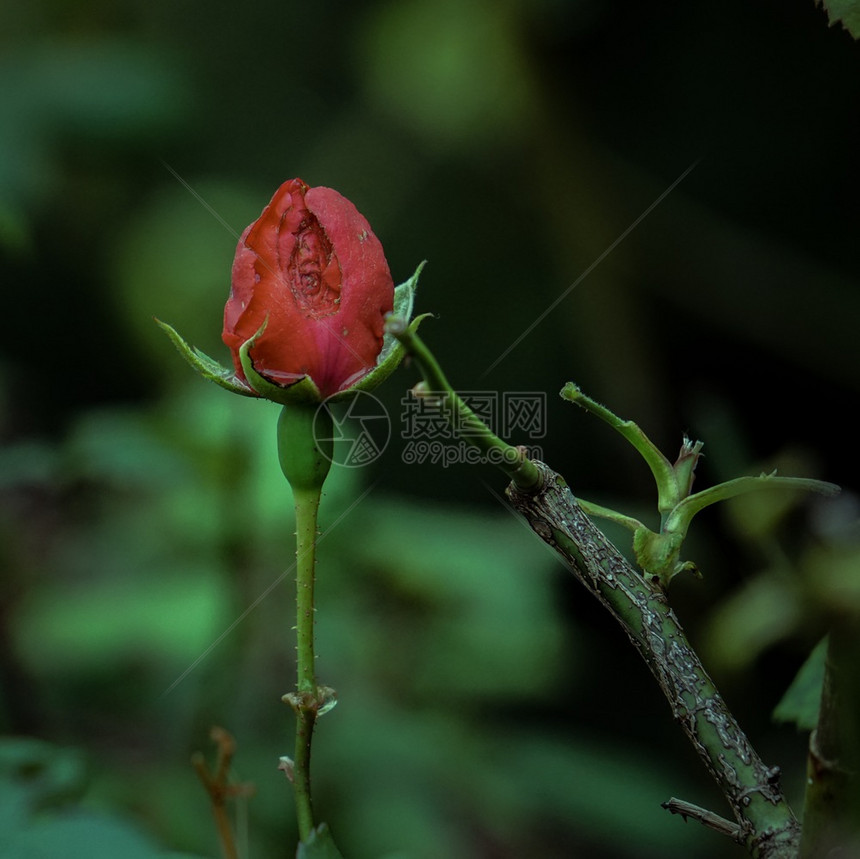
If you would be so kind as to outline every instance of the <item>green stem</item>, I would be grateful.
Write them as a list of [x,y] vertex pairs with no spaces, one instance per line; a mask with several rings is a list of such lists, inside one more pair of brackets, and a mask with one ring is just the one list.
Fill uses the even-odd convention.
[[295,697],[296,731],[294,766],[294,792],[299,834],[302,841],[307,839],[315,827],[312,809],[310,771],[312,737],[318,710],[314,644],[314,610],[315,560],[317,517],[321,493],[318,489],[294,492],[297,533],[296,623],[297,639],[297,693]]
[[673,507],[677,500],[672,497],[677,489],[676,476],[671,463],[645,434],[637,424],[632,421],[621,419],[604,406],[587,396],[572,382],[568,382],[560,393],[563,399],[576,404],[600,418],[629,441],[646,461],[656,481],[658,488],[658,508],[661,514]]
[[296,523],[296,571],[297,691],[283,697],[296,713],[296,740],[292,776],[299,834],[302,842],[307,841],[315,829],[311,798],[310,766],[312,737],[316,720],[326,705],[326,698],[333,690],[321,689],[317,684],[315,669],[314,634],[314,613],[315,557],[318,515],[322,488],[331,464],[333,430],[331,416],[325,407],[303,404],[284,406],[278,424],[278,451],[281,468],[293,491]]
[[730,805],[738,827],[731,832],[756,859],[796,859],[800,829],[779,787],[779,769],[767,767],[755,752],[693,650],[662,589],[637,573],[589,520],[561,477],[540,463],[541,483],[536,491],[526,492],[511,484],[507,491],[514,507],[522,513],[535,532],[565,558],[577,578],[619,622],[657,680],[676,718]]
[[424,380],[423,386],[416,386],[414,392],[417,396],[444,397],[442,404],[447,412],[452,427],[456,427],[461,433],[461,438],[488,455],[488,460],[499,467],[519,488],[527,489],[536,486],[539,480],[537,468],[525,455],[522,449],[508,444],[493,433],[486,425],[468,406],[453,388],[433,355],[417,334],[416,326],[407,326],[404,320],[390,316],[386,327],[401,343],[418,365]]
[[297,688],[300,693],[316,693],[314,642],[314,605],[315,559],[317,520],[321,494],[319,490],[296,491],[294,495],[297,535],[297,574],[296,578],[297,586],[297,645],[298,679]]

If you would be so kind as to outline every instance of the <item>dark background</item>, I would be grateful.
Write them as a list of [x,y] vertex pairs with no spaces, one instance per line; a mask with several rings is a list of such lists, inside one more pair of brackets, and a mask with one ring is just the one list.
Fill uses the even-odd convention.
[[[835,610],[860,607],[854,418],[857,393],[860,47],[810,1],[705,4],[421,0],[357,3],[126,3],[21,3],[0,12],[0,242],[4,332],[0,356],[0,655],[5,792],[23,807],[17,838],[75,840],[94,857],[109,835],[201,856],[218,854],[205,797],[187,761],[217,722],[237,736],[236,776],[258,787],[236,813],[245,856],[290,856],[295,837],[289,791],[274,763],[291,745],[292,717],[278,699],[293,684],[290,575],[261,602],[293,552],[290,496],[274,461],[274,407],[232,396],[195,378],[151,320],[156,315],[223,362],[220,327],[235,239],[287,177],[332,186],[355,202],[383,243],[396,283],[427,258],[416,310],[437,315],[421,329],[457,388],[466,391],[546,391],[548,398],[543,456],[582,495],[654,522],[654,491],[647,468],[612,430],[555,396],[567,380],[638,424],[670,455],[686,433],[706,442],[697,486],[773,468],[842,483],[837,501],[766,496],[707,510],[694,523],[687,551],[706,577],[675,582],[671,598],[736,714],[799,808],[806,735],[770,714]],[[658,805],[672,794],[725,812],[646,672],[611,621],[500,503],[505,479],[488,467],[404,465],[396,421],[416,371],[403,367],[378,393],[395,421],[395,437],[379,462],[332,476],[324,507],[319,579],[320,672],[343,702],[321,726],[316,748],[317,807],[348,857],[723,856],[732,849],[715,834],[668,816]],[[498,364],[497,359],[691,166],[696,165]]]

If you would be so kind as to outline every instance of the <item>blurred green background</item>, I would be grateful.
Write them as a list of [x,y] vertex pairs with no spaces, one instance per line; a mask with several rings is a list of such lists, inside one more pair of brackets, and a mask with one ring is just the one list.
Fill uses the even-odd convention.
[[[222,4],[34,0],[0,10],[0,246],[4,303],[0,372],[0,851],[5,856],[219,855],[206,798],[188,762],[218,723],[236,736],[235,778],[256,784],[257,795],[233,808],[244,857],[290,857],[295,841],[290,789],[275,764],[292,746],[292,715],[278,699],[293,686],[291,499],[274,457],[275,407],[233,396],[196,378],[151,321],[157,314],[210,354],[226,359],[219,332],[236,237],[287,177],[333,186],[355,202],[384,244],[396,283],[428,258],[418,298],[426,338],[460,390],[548,392],[544,457],[585,497],[655,521],[649,472],[610,430],[555,397],[567,380],[639,424],[670,454],[685,432],[706,442],[699,485],[764,469],[825,478],[846,487],[834,502],[766,496],[708,511],[695,521],[687,552],[706,576],[673,585],[673,601],[729,702],[799,809],[806,734],[770,714],[834,612],[860,613],[856,447],[851,426],[858,396],[860,48],[810,1],[705,4],[530,0],[395,0]],[[364,469],[335,469],[324,502],[319,568],[319,672],[342,702],[320,725],[315,750],[316,809],[354,859],[507,859],[511,857],[715,857],[740,854],[716,835],[659,809],[671,794],[726,813],[645,669],[609,618],[500,502],[505,480],[487,467],[404,465],[396,418],[416,371],[402,367],[379,393],[395,420],[395,436],[381,459]],[[508,349],[622,234],[626,237],[517,344]],[[628,233],[629,229],[691,164],[697,166]]]

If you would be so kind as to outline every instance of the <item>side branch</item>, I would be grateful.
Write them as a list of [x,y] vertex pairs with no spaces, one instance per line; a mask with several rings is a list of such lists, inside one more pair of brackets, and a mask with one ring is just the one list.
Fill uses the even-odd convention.
[[755,752],[693,650],[660,585],[637,572],[586,516],[562,477],[542,463],[535,463],[542,477],[536,489],[526,490],[512,483],[506,491],[514,507],[522,513],[534,531],[566,560],[576,577],[618,621],[650,669],[668,701],[674,715],[725,796],[740,829],[735,835],[757,859],[796,859],[801,830],[779,787],[779,768],[768,768]]

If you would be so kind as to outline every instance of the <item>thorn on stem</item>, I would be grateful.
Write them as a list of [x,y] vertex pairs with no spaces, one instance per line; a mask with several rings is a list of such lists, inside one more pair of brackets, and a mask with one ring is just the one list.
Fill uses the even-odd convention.
[[290,783],[294,783],[295,777],[295,765],[293,760],[287,756],[283,756],[279,758],[278,770],[283,772]]
[[661,804],[662,808],[673,814],[680,815],[686,824],[688,817],[698,821],[703,825],[729,837],[738,843],[744,843],[744,834],[740,826],[712,812],[688,802],[673,797]]

